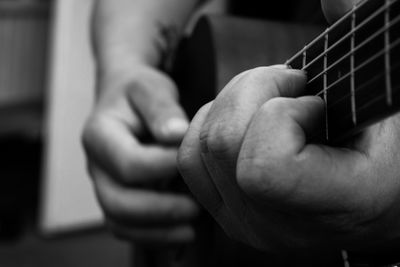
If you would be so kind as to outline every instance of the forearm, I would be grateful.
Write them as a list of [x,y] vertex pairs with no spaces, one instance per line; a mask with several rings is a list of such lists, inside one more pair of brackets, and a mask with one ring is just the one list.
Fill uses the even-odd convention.
[[180,32],[195,9],[202,0],[97,0],[95,5],[93,17],[93,38],[96,57],[99,70],[107,73],[112,72],[123,73],[140,64],[145,64],[155,66],[160,64],[162,57],[174,41],[172,35]]

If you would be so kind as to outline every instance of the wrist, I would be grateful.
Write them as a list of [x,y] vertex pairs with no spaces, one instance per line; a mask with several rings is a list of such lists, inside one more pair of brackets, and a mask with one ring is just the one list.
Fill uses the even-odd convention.
[[155,67],[144,61],[140,60],[133,60],[128,64],[124,63],[119,65],[98,66],[97,73],[96,72],[97,80],[97,90],[100,95],[104,92],[118,90],[118,88],[124,88],[128,86],[136,81],[142,79],[145,73],[149,73],[151,71],[158,71]]

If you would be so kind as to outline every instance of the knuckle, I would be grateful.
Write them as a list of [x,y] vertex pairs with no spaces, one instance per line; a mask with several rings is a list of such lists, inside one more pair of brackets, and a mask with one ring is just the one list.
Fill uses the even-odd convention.
[[134,98],[138,97],[142,97],[143,95],[147,95],[153,88],[146,83],[147,82],[140,79],[132,79],[126,84],[125,88],[127,88],[127,92],[130,96]]
[[238,141],[235,135],[235,129],[232,128],[231,125],[227,125],[222,123],[213,123],[209,128],[205,130],[200,133],[200,139],[201,147],[204,148],[202,152],[208,152],[217,158],[224,158],[231,155],[235,146]]
[[271,69],[267,67],[257,67],[246,72],[245,76],[245,80],[250,81],[255,81],[264,80],[265,75],[269,75]]
[[94,161],[94,162],[98,162],[98,158],[102,158],[102,152],[104,148],[107,143],[107,137],[105,134],[105,128],[107,127],[104,122],[104,121],[100,115],[91,115],[86,122],[83,128],[81,135],[81,144],[85,153],[87,158]]
[[93,117],[89,117],[84,126],[81,137],[81,141],[85,150],[90,150],[94,145],[93,141],[98,134],[101,129],[101,125],[97,119]]

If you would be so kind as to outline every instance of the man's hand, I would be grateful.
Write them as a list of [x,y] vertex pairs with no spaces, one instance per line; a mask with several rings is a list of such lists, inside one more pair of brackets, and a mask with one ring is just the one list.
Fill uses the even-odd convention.
[[[307,142],[307,138],[317,129],[322,128],[324,104],[318,97],[300,97],[308,79],[302,71],[287,69],[283,66],[252,69],[237,76],[224,88],[215,101],[204,106],[195,117],[179,151],[178,164],[186,182],[194,194],[230,236],[258,248],[266,250],[288,248],[319,248],[330,247],[359,249],[393,243],[400,235],[400,208],[398,204],[400,197],[400,168],[398,164],[400,157],[400,115],[394,116],[365,130],[362,134],[358,135],[348,147],[331,147]],[[358,0],[323,0],[322,5],[327,18],[332,22],[350,8]]]
[[113,90],[107,90],[101,94],[96,107],[87,123],[83,138],[85,147],[89,160],[89,170],[93,179],[97,195],[105,214],[109,225],[117,235],[123,238],[148,243],[177,243],[190,241],[195,237],[190,222],[198,213],[198,208],[194,201],[188,196],[165,191],[166,187],[172,180],[177,178],[176,159],[177,150],[176,145],[180,143],[182,136],[186,132],[188,124],[187,118],[178,103],[176,88],[171,80],[164,74],[152,68],[138,66],[130,79],[125,81],[118,79],[113,80],[106,86],[112,86]]
[[399,163],[400,159],[400,116],[396,116],[370,128],[355,140],[354,146],[339,148],[307,143],[307,136],[323,126],[324,102],[320,98],[311,96],[299,97],[306,84],[306,75],[300,71],[275,66],[258,68],[241,74],[235,78],[226,86],[213,103],[204,106],[195,117],[179,151],[179,166],[185,180],[193,193],[230,236],[260,249],[271,250],[294,248],[321,248],[329,246],[348,248],[371,246],[392,240],[400,235],[400,208],[398,204],[400,199]]
[[178,176],[176,165],[177,148],[188,126],[188,120],[179,103],[178,91],[173,81],[164,73],[155,67],[162,64],[164,57],[172,48],[187,20],[198,3],[198,0],[112,0],[96,0],[93,15],[93,41],[97,67],[97,84],[98,98],[84,129],[83,141],[88,161],[88,167],[98,199],[103,209],[107,223],[116,235],[127,240],[155,245],[180,244],[194,240],[194,231],[191,225],[199,210],[194,200],[188,195],[168,191],[170,185]]

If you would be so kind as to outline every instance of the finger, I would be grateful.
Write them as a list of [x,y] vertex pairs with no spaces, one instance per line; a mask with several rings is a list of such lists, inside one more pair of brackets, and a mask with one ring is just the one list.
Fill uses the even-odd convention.
[[189,196],[146,190],[128,188],[121,186],[108,177],[106,173],[97,168],[93,168],[94,180],[95,188],[97,196],[102,207],[107,216],[117,222],[127,224],[138,226],[160,225],[171,224],[184,223],[194,219],[199,213],[199,209],[196,203]]
[[113,233],[119,238],[124,240],[131,241],[145,245],[164,245],[179,244],[193,242],[196,236],[194,228],[190,225],[186,224],[174,226],[156,227],[128,227],[112,221],[108,221],[107,224]]
[[[149,78],[143,77],[131,84],[127,93],[132,105],[144,120],[145,124],[149,129],[153,137],[158,141],[164,143],[171,143],[175,144],[180,142],[189,125],[188,119],[178,101],[178,94],[176,86],[170,79],[159,73],[153,73]],[[143,76],[149,75],[145,73]]]
[[98,115],[89,120],[84,131],[83,138],[83,142],[86,152],[91,160],[97,165],[101,167],[114,178],[126,184],[152,184],[161,179],[172,178],[177,176],[176,159],[177,149],[172,147],[165,147],[157,145],[143,145],[138,142],[128,127],[125,123],[113,117],[105,115]]
[[347,12],[351,10],[357,3],[361,1],[362,0],[321,0],[322,8],[323,11],[326,18],[329,23],[333,23],[341,17]]
[[[334,148],[306,143],[306,132],[310,132],[321,124],[324,106],[323,101],[316,97],[307,97],[298,99],[276,98],[266,103],[257,114],[251,124],[245,138],[239,157],[237,173],[238,184],[248,195],[271,205],[289,208],[293,210],[305,209],[309,211],[328,212],[342,212],[361,204],[352,201],[360,198],[354,196],[362,190],[358,185],[360,177],[352,175],[363,159],[362,155],[355,151]],[[347,177],[356,177],[353,181]]]
[[193,194],[205,208],[217,221],[225,231],[229,235],[233,236],[233,233],[237,232],[238,227],[232,219],[230,214],[226,208],[219,193],[214,184],[208,172],[203,163],[201,156],[199,138],[200,129],[203,123],[212,103],[209,103],[201,108],[192,120],[189,130],[185,136],[178,153],[178,168],[190,190]]
[[301,92],[305,85],[306,78],[303,72],[292,70],[267,67],[268,68],[258,68],[239,79],[229,87],[226,87],[216,99],[202,128],[200,138],[203,159],[219,192],[230,210],[236,210],[238,216],[245,211],[243,203],[241,203],[240,192],[237,187],[235,176],[237,158],[242,141],[249,124],[259,107],[265,102],[272,98],[282,95],[287,95],[292,96]]
[[208,152],[216,158],[220,158],[225,161],[233,160],[232,164],[235,164],[236,158],[231,158],[232,155],[237,155],[242,138],[253,115],[264,102],[274,97],[283,96],[294,96],[300,94],[305,85],[306,77],[302,71],[287,69],[281,69],[274,67],[260,67],[247,72],[238,79],[234,79],[235,82],[229,83],[217,97],[214,102],[201,129],[200,138],[202,150]]
[[222,200],[211,179],[201,159],[198,138],[199,134],[199,130],[204,120],[212,103],[209,103],[201,108],[194,117],[188,131],[185,136],[179,149],[177,161],[178,163],[178,168],[186,184],[194,195],[205,207],[209,211],[214,214],[219,211],[220,207],[223,205]]
[[[247,210],[245,201],[246,197],[241,191],[237,185],[234,171],[226,171],[229,170],[236,170],[235,166],[228,166],[231,164],[225,162],[221,163],[212,156],[206,153],[202,153],[201,156],[203,160],[205,168],[206,168],[220,195],[224,203],[223,208],[227,216],[222,216],[219,214],[215,217],[215,213],[211,213],[230,236],[232,238],[239,240],[247,240],[247,237],[252,233],[243,232],[247,230],[241,225],[241,221],[246,217]],[[223,187],[223,191],[219,189]]]

